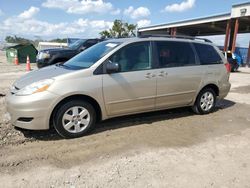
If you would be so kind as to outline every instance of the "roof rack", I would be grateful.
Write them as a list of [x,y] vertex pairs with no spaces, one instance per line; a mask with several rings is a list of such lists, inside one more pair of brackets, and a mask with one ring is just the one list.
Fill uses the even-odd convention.
[[175,36],[171,35],[162,35],[154,34],[151,34],[147,35],[138,35],[139,38],[143,38],[154,37],[160,37],[175,38],[185,39],[196,40],[202,40],[206,42],[212,43],[212,41],[208,39],[204,38],[192,37],[193,36],[178,35]]

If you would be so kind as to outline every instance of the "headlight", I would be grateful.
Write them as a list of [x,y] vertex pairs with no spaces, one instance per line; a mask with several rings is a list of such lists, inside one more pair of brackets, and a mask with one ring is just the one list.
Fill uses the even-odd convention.
[[46,52],[40,52],[38,55],[38,59],[46,59],[50,58],[50,54]]
[[54,81],[53,79],[46,79],[44,80],[40,80],[42,81],[35,82],[23,88],[16,93],[16,95],[22,96],[26,95],[30,95],[36,93],[46,91],[49,87]]

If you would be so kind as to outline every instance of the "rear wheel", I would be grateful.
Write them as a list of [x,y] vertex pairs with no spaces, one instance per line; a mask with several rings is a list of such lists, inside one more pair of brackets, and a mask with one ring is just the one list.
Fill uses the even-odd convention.
[[56,130],[62,137],[67,138],[75,138],[80,137],[86,135],[89,131],[93,129],[96,121],[96,115],[95,111],[93,107],[90,103],[84,101],[74,100],[66,103],[61,106],[57,111],[54,117],[54,126]]
[[206,89],[201,90],[197,98],[193,107],[192,108],[195,113],[200,114],[207,114],[211,112],[215,109],[216,99],[216,95],[213,89],[209,88],[204,88]]
[[240,65],[236,64],[233,69],[233,72],[237,72],[239,67],[239,66]]
[[237,72],[237,71],[239,67],[238,63],[237,62],[233,62],[233,64],[231,66],[231,72]]

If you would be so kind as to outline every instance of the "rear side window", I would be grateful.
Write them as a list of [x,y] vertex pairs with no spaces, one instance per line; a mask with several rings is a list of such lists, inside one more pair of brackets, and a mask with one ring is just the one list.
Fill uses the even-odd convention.
[[159,67],[161,68],[166,67],[174,67],[187,66],[194,65],[196,64],[195,57],[193,50],[190,44],[186,42],[163,41],[162,41],[156,41],[156,47],[158,54]]
[[201,64],[204,65],[214,64],[218,64],[222,63],[222,62],[221,58],[217,52],[214,48],[213,46],[204,44],[195,43],[193,44],[199,57],[200,61]]

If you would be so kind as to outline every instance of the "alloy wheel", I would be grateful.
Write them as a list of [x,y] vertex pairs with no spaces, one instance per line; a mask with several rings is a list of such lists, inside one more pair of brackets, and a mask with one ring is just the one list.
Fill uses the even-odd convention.
[[66,131],[70,132],[71,133],[79,133],[86,129],[88,126],[90,122],[90,115],[89,111],[85,108],[81,106],[76,106],[69,108],[64,114],[62,118],[62,124]]
[[200,102],[200,106],[203,111],[205,111],[205,112],[210,110],[214,105],[214,97],[212,93],[208,91],[204,93],[201,97]]

